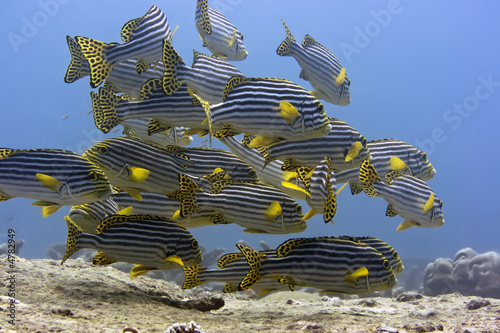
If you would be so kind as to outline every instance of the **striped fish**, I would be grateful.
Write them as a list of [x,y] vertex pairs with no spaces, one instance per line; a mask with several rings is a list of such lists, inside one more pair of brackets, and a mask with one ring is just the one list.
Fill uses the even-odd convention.
[[204,101],[201,101],[209,117],[208,121],[212,132],[217,138],[244,133],[258,136],[250,143],[250,147],[265,146],[284,140],[297,141],[325,136],[330,130],[331,126],[322,104],[303,88],[287,80],[266,78],[249,78],[233,77],[227,82],[222,103],[210,105]]
[[349,88],[351,82],[345,73],[345,69],[331,52],[327,48],[320,44],[310,36],[306,35],[301,45],[299,45],[282,19],[286,32],[286,38],[280,45],[277,50],[277,54],[281,56],[293,56],[302,68],[299,77],[310,82],[315,90],[313,94],[316,98],[324,100],[337,105],[344,106],[350,104],[350,93]]
[[189,145],[193,141],[193,137],[186,133],[188,129],[182,126],[169,128],[170,129],[158,128],[153,131],[155,132],[150,134],[150,126],[151,118],[132,118],[126,119],[119,123],[124,127],[123,134],[133,138],[138,138],[146,142],[162,146],[172,145],[185,146]]
[[[437,172],[428,160],[426,154],[412,145],[402,141],[393,139],[383,139],[381,140],[367,141],[367,147],[370,152],[371,158],[371,163],[377,171],[382,177],[391,170],[397,171],[398,173],[410,175],[425,181],[432,179]],[[362,187],[359,181],[359,168],[348,169],[336,173],[336,178],[339,183],[349,182],[352,195],[357,194],[362,192]]]
[[[141,87],[149,80],[162,77],[164,70],[162,63],[152,64],[141,74],[137,73],[136,64],[136,60],[132,59],[126,59],[115,65],[111,70],[109,74],[106,78],[105,83],[113,92],[123,93],[133,98],[139,99]],[[65,83],[71,83],[81,78],[91,74],[90,66],[79,45],[72,37],[66,35],[66,38],[70,52],[71,60],[66,72],[64,79]]]
[[359,173],[359,180],[366,194],[371,197],[380,196],[389,202],[385,215],[391,217],[399,215],[406,220],[397,227],[398,231],[407,229],[414,226],[426,228],[435,227],[441,227],[444,223],[444,219],[442,209],[442,202],[432,190],[424,181],[412,176],[398,174],[396,171],[391,171],[385,175],[386,182],[384,183],[371,163],[367,160],[362,163]]
[[195,23],[200,36],[203,41],[203,46],[205,46],[216,56],[224,57],[228,60],[243,60],[248,56],[243,40],[243,34],[220,12],[212,8],[208,7],[208,0],[197,0],[197,4],[195,14]]
[[331,158],[326,157],[313,169],[310,179],[302,179],[306,185],[306,190],[311,194],[307,199],[307,203],[311,208],[308,213],[303,218],[307,220],[316,214],[323,214],[325,224],[333,220],[337,210],[336,195],[336,181],[334,176],[332,180],[333,170],[333,164]]
[[[181,209],[181,205],[179,201],[171,199],[162,194],[152,193],[142,193],[142,200],[138,201],[125,192],[120,192],[113,194],[112,198],[120,208],[133,207],[134,214],[148,214],[167,218],[171,218],[175,213]],[[223,224],[227,224],[231,222],[225,220],[221,213],[211,210],[201,210],[186,218],[178,218],[173,221],[187,229],[210,225]]]
[[96,233],[96,229],[99,224],[107,217],[118,213],[121,210],[112,197],[102,201],[96,201],[92,203],[72,206],[69,211],[68,216],[83,232],[88,233]]
[[157,6],[153,5],[144,16],[128,21],[123,27],[121,31],[121,36],[124,43],[120,44],[113,43],[109,44],[85,37],[79,36],[74,37],[90,65],[91,75],[90,85],[93,89],[101,84],[109,74],[112,68],[117,64],[127,59],[137,59],[136,68],[138,73],[142,73],[148,68],[151,63],[161,60],[163,41],[164,39],[171,40],[171,34],[169,25],[166,16]]
[[397,251],[391,246],[385,242],[377,238],[369,236],[364,236],[362,237],[354,237],[353,239],[357,240],[366,244],[372,247],[376,250],[380,252],[390,263],[393,271],[396,275],[401,273],[405,269]]
[[174,156],[173,154],[158,146],[152,145],[137,139],[126,137],[114,137],[98,142],[91,147],[84,153],[84,157],[96,164],[101,168],[110,180],[113,185],[125,191],[138,200],[142,200],[140,192],[151,192],[169,195],[173,194],[178,188],[178,174],[184,171],[189,162],[182,158]]
[[187,160],[189,163],[185,169],[186,173],[199,177],[202,177],[213,173],[215,169],[221,169],[229,175],[232,180],[237,181],[255,183],[260,183],[259,179],[255,170],[248,164],[237,156],[227,151],[218,149],[207,148],[180,147],[172,145],[164,148],[166,150],[174,155]]
[[208,125],[201,124],[205,120],[206,116],[202,106],[198,104],[193,104],[193,99],[189,93],[187,85],[183,85],[172,95],[168,96],[164,94],[162,90],[157,90],[151,93],[147,99],[143,100],[129,100],[117,95],[108,89],[103,87],[99,88],[99,93],[91,92],[92,104],[95,124],[103,133],[107,133],[123,121],[138,118],[152,118],[148,128],[150,134],[157,131],[162,131],[177,126],[182,126],[208,133]]
[[231,136],[220,138],[220,141],[226,145],[230,150],[254,169],[259,179],[265,184],[271,185],[281,190],[285,193],[296,199],[305,200],[310,194],[305,190],[305,186],[299,178],[295,177],[286,177],[284,172],[281,168],[283,163],[277,160],[269,162],[267,165],[265,160],[261,153],[255,148],[248,147],[249,142],[254,138],[250,136],[246,135],[240,144],[235,137]]
[[100,265],[107,265],[116,262],[126,262],[135,264],[130,273],[131,278],[142,275],[152,270],[160,270],[175,269],[197,265],[202,261],[201,251],[197,241],[187,230],[168,219],[146,215],[113,215],[103,220],[96,230],[97,234],[84,233],[69,217],[65,217],[68,228],[68,236],[66,252],[61,264],[77,251],[86,248],[94,249],[99,251],[93,260],[93,264]]
[[245,290],[265,276],[273,277],[279,282],[293,287],[298,286],[305,286],[320,289],[320,293],[364,294],[389,289],[395,286],[396,278],[389,261],[379,252],[372,247],[361,242],[343,237],[318,237],[316,238],[306,238],[290,239],[279,246],[276,250],[277,258],[265,258],[258,252],[239,244],[237,246],[246,257],[251,268],[247,275],[239,284],[239,290]]
[[216,103],[221,103],[223,100],[223,92],[227,83],[231,77],[244,77],[244,75],[235,67],[226,61],[218,57],[205,55],[194,50],[193,62],[191,67],[187,66],[170,43],[165,42],[163,52],[163,62],[165,65],[165,73],[163,77],[163,86],[164,92],[168,95],[173,94],[183,83],[187,84],[192,91],[211,104]]
[[[246,275],[250,268],[245,257],[242,253],[232,253],[223,255],[218,262],[225,261],[223,266],[219,265],[219,269],[211,269],[201,266],[183,267],[185,275],[185,279],[182,289],[191,289],[202,284],[212,282],[220,282],[225,283],[223,290],[224,293],[230,293],[238,291],[238,286],[240,282]],[[258,292],[257,296],[262,296],[273,291],[286,290],[290,288],[285,284],[281,284],[274,279],[269,277],[264,277],[251,287]],[[260,251],[261,255],[270,258],[276,257],[276,253],[273,249],[269,251]]]
[[105,199],[111,195],[111,185],[104,173],[92,162],[73,152],[55,149],[17,149],[0,148],[0,202],[16,197],[22,197],[37,200],[33,205],[42,207],[42,215],[47,216],[55,212],[63,205],[77,205]]
[[332,158],[333,168],[335,172],[352,168],[360,165],[363,160],[370,158],[370,152],[367,146],[367,139],[352,127],[340,119],[333,118],[329,118],[330,130],[328,134],[322,137],[309,139],[302,141],[284,141],[268,147],[266,157],[266,161],[271,161],[277,159],[284,161],[283,170],[295,171],[298,167],[306,167],[313,168],[325,157]]
[[202,208],[215,210],[221,213],[228,220],[246,228],[244,232],[257,233],[284,234],[304,231],[308,224],[302,220],[302,207],[289,196],[272,186],[232,181],[224,178],[212,183],[212,187],[209,193],[200,189],[191,178],[181,173],[179,177],[181,204],[180,217],[188,217]]

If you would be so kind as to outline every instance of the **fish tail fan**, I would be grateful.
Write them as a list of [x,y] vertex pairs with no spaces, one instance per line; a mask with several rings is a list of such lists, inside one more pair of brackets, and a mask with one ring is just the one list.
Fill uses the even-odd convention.
[[332,180],[333,168],[333,162],[331,158],[327,157],[326,160],[328,166],[326,178],[326,186],[328,195],[324,203],[324,222],[327,223],[331,221],[334,225],[333,218],[336,213],[337,208],[336,195],[336,179],[334,176]]
[[280,44],[276,51],[276,53],[280,56],[291,56],[291,46],[294,41],[295,43],[295,39],[293,36],[291,32],[283,20],[282,20],[286,33],[286,37],[284,41]]
[[359,180],[361,184],[363,189],[368,196],[373,197],[377,195],[377,193],[373,185],[380,178],[377,172],[369,160],[365,159],[362,163],[359,170]]
[[106,78],[110,72],[113,66],[106,60],[106,54],[109,49],[112,45],[89,38],[80,36],[76,36],[75,39],[80,46],[81,50],[88,62],[90,66],[91,76],[90,84],[92,88],[95,88],[101,84]]
[[199,271],[207,269],[205,267],[198,265],[195,266],[188,267],[184,266],[183,268],[185,275],[185,280],[182,289],[191,289],[203,283],[204,282],[200,280],[199,275]]
[[66,252],[61,262],[62,265],[72,254],[73,254],[80,249],[76,246],[76,240],[79,235],[83,233],[83,230],[70,219],[69,216],[65,216],[64,218],[67,224],[68,228],[68,234],[66,246]]
[[74,39],[69,36],[66,36],[66,39],[71,58],[70,63],[68,66],[66,73],[64,77],[64,82],[71,83],[81,78],[90,74],[89,69],[90,67],[78,43]]
[[258,252],[250,248],[240,244],[236,245],[245,256],[250,267],[250,270],[244,278],[240,283],[238,287],[240,291],[248,289],[260,280],[262,277],[260,270],[260,268],[263,256]]
[[195,192],[200,189],[197,184],[188,176],[183,174],[179,174],[179,186],[180,190],[179,191],[181,199],[181,203],[180,216],[184,218],[191,216],[195,212],[199,209],[199,207],[195,199]]
[[163,85],[163,89],[166,95],[171,95],[177,91],[181,84],[177,76],[178,66],[184,65],[184,62],[180,56],[173,47],[167,40],[163,40],[163,54],[162,59],[164,66]]
[[117,117],[116,109],[119,99],[117,95],[108,88],[100,87],[98,91],[98,112],[94,107],[94,120],[97,128],[98,128],[104,133],[108,133],[115,127],[120,124],[121,120]]

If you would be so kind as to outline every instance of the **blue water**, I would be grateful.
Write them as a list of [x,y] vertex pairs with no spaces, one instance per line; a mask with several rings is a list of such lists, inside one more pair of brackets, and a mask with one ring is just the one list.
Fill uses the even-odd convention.
[[[396,1],[366,1],[353,4],[337,1],[312,1],[211,0],[209,5],[219,9],[242,31],[249,56],[245,61],[233,62],[246,76],[287,78],[311,90],[309,83],[298,78],[300,67],[292,57],[278,57],[274,51],[286,35],[280,19],[284,19],[298,41],[309,34],[332,51],[346,68],[351,84],[351,105],[340,107],[324,102],[327,114],[348,122],[368,139],[397,138],[425,150],[438,173],[429,184],[444,203],[445,226],[433,229],[412,228],[398,233],[395,228],[404,220],[400,217],[385,217],[386,202],[381,198],[372,199],[363,194],[352,196],[347,188],[339,197],[335,225],[323,223],[321,216],[313,217],[305,233],[290,235],[249,235],[236,225],[206,227],[191,230],[199,242],[207,248],[220,247],[233,251],[238,240],[243,239],[257,247],[261,238],[274,247],[289,238],[327,235],[376,236],[393,245],[403,257],[452,257],[459,249],[469,246],[480,252],[500,249],[500,208],[498,201],[500,149],[497,142],[500,119],[500,48],[498,41],[500,4],[493,1],[474,2]],[[20,1],[0,1],[2,36],[0,41],[2,76],[0,95],[1,109],[0,146],[14,148],[56,148],[69,149],[80,153],[94,143],[107,137],[97,130],[88,112],[91,108],[88,77],[71,84],[64,84],[63,79],[70,57],[64,36],[83,35],[107,42],[120,41],[120,29],[127,20],[143,15],[153,3],[146,2],[62,0]],[[40,208],[31,206],[31,200],[17,198],[0,203],[0,243],[7,241],[7,228],[16,229],[16,238],[26,240],[20,255],[29,258],[45,258],[45,251],[51,244],[66,242],[66,226],[63,219],[70,207],[65,207],[50,217],[42,218]],[[195,0],[168,0],[155,3],[165,12],[172,27],[179,25],[172,44],[187,63],[191,63],[193,49],[206,53],[194,24]],[[197,146],[202,141],[196,138],[192,145]],[[215,139],[214,147],[223,148]]]

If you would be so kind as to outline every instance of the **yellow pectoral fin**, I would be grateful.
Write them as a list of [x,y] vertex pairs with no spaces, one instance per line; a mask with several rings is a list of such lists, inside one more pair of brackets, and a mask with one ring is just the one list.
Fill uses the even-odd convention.
[[257,293],[256,297],[261,297],[268,294],[273,292],[277,290],[273,289],[262,289]]
[[351,147],[348,152],[345,158],[345,162],[349,162],[355,159],[356,158],[363,147],[362,143],[358,141],[356,141]]
[[271,203],[268,208],[265,212],[264,214],[267,221],[272,222],[274,222],[276,218],[282,214],[282,209],[280,204],[276,201],[275,201]]
[[335,87],[338,88],[344,83],[345,79],[345,67],[343,67],[334,82]]
[[405,230],[414,226],[409,222],[407,221],[405,221],[399,225],[397,229],[397,231],[400,231]]
[[424,213],[427,214],[432,208],[434,204],[435,197],[434,193],[431,193],[428,200],[424,206],[423,209]]
[[298,177],[298,173],[296,172],[288,171],[284,171],[283,175],[283,179],[288,182],[291,179],[296,179]]
[[182,260],[179,256],[175,255],[170,255],[169,257],[165,258],[165,261],[173,262],[176,263],[181,266],[184,266],[184,264]]
[[37,172],[36,177],[43,186],[57,193],[60,187],[61,185],[62,187],[62,182],[53,177],[49,176],[45,174],[38,173]]
[[236,40],[236,29],[233,29],[233,36],[228,44],[231,48],[233,46]]
[[283,187],[289,188],[293,190],[295,190],[305,194],[305,195],[309,197],[311,196],[309,192],[308,192],[304,189],[297,185],[287,181],[282,181],[281,183]]
[[45,217],[46,217],[58,211],[62,206],[60,205],[49,205],[51,206],[46,206],[42,207],[42,216]]
[[129,273],[130,278],[135,278],[137,277],[145,274],[152,270],[152,268],[148,266],[140,264],[137,264],[131,269],[130,274]]
[[404,162],[399,158],[395,156],[392,156],[390,159],[391,169],[399,173],[402,173],[407,167],[406,163]]
[[135,189],[128,188],[123,190],[135,199],[139,201],[142,201],[142,196],[139,190]]
[[129,177],[131,181],[136,183],[140,183],[146,180],[150,173],[150,171],[146,169],[137,167],[128,167],[129,173]]
[[171,219],[173,220],[177,219],[181,217],[180,210],[176,210],[172,216]]
[[301,220],[302,221],[306,221],[311,218],[318,213],[317,212],[316,210],[311,208],[303,217]]
[[367,268],[365,267],[361,267],[354,272],[350,274],[346,275],[345,279],[347,283],[354,284],[358,281],[359,278],[366,276],[368,276],[369,272]]
[[253,148],[262,146],[266,147],[271,145],[277,142],[279,142],[280,141],[272,137],[268,137],[263,135],[258,135],[250,142],[248,146],[249,148]]
[[134,207],[130,206],[128,207],[127,207],[117,212],[116,214],[123,215],[130,215],[133,209],[133,208]]
[[280,103],[280,113],[286,122],[292,125],[300,116],[300,114],[296,108],[290,103],[288,101],[282,100]]

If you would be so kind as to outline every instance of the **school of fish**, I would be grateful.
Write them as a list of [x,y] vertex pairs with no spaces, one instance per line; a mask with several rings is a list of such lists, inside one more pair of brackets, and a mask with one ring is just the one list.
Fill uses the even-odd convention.
[[[56,149],[0,149],[0,201],[21,197],[37,200],[33,205],[42,207],[42,216],[48,216],[64,206],[71,206],[65,220],[68,230],[66,253],[61,264],[78,250],[86,248],[98,251],[93,260],[94,265],[107,265],[117,262],[132,263],[131,278],[156,270],[183,269],[186,277],[183,288],[188,289],[209,282],[224,282],[224,292],[234,292],[254,288],[261,295],[274,291],[306,286],[324,293],[362,294],[390,289],[396,285],[396,275],[403,271],[403,264],[396,250],[382,240],[373,237],[327,236],[289,239],[273,250],[258,251],[238,243],[238,252],[226,254],[219,259],[217,268],[202,267],[200,246],[188,228],[234,223],[251,233],[286,234],[302,232],[307,228],[307,220],[317,214],[323,215],[325,223],[333,221],[337,208],[336,197],[347,182],[353,195],[364,192],[370,197],[380,196],[388,202],[386,216],[403,218],[397,229],[440,227],[444,224],[442,202],[426,182],[437,173],[425,153],[407,143],[393,139],[369,140],[343,120],[328,116],[324,103],[344,106],[350,104],[350,81],[344,68],[330,50],[308,35],[299,44],[283,20],[285,38],[277,48],[276,55],[295,58],[300,67],[298,78],[308,81],[314,90],[309,91],[296,83],[279,78],[245,76],[232,61],[243,61],[248,55],[241,32],[225,15],[210,7],[207,0],[196,0],[195,23],[204,47],[211,51],[210,56],[194,50],[192,66],[188,66],[174,48],[176,28],[171,30],[165,13],[154,4],[143,16],[127,21],[121,29],[121,43],[106,43],[83,36],[66,37],[71,59],[64,78],[66,84],[89,76],[93,112],[96,127],[106,134],[121,124],[125,136],[113,137],[96,143],[82,154]],[[193,135],[214,137],[226,146],[227,150],[189,147]],[[309,209],[306,213],[296,199],[307,201]]]

